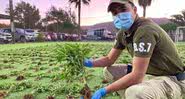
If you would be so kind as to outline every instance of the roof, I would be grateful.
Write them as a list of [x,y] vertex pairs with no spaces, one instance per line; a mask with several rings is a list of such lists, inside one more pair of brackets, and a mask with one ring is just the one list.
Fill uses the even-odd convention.
[[171,21],[167,18],[148,18],[150,19],[156,23],[160,25],[160,24],[164,24],[171,23]]
[[106,22],[104,23],[100,23],[90,26],[82,26],[81,28],[84,30],[94,30],[102,28],[107,29],[107,30],[112,32],[113,33],[116,31],[114,26],[112,22]]
[[[113,32],[115,32],[116,31],[114,26],[113,23],[114,22],[107,22],[103,23],[99,23],[91,26],[82,26],[81,28],[84,30],[93,30],[101,28],[105,28],[110,31]],[[160,25],[160,24],[164,24],[171,23],[171,21],[167,18],[148,18],[150,19],[156,23]]]
[[2,14],[0,14],[0,19],[10,19],[10,16]]

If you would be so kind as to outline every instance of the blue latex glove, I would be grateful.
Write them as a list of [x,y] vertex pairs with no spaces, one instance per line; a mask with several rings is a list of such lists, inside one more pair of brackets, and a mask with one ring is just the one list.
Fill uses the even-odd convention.
[[93,67],[92,59],[85,59],[84,62],[84,66],[92,68],[90,67]]
[[106,89],[104,88],[100,88],[102,89],[97,90],[93,95],[91,99],[100,99],[107,94]]
[[82,95],[80,98],[80,99],[84,99]]

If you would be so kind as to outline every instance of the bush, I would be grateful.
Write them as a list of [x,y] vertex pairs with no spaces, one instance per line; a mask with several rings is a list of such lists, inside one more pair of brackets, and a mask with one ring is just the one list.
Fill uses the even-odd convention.
[[169,23],[165,24],[161,24],[160,27],[162,28],[167,32],[171,31],[175,31],[177,27],[178,26],[174,23]]
[[38,35],[36,39],[36,41],[40,42],[44,42],[45,41],[45,37],[43,33],[38,33]]

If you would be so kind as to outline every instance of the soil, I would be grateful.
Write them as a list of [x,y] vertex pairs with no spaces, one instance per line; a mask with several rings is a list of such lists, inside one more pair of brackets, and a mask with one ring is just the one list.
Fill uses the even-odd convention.
[[51,73],[53,71],[49,70],[48,69],[47,73]]
[[38,62],[38,65],[41,65],[41,62]]
[[37,77],[36,76],[35,81],[38,81],[42,79],[41,77]]
[[48,96],[47,99],[56,99],[52,96]]
[[21,75],[16,78],[17,81],[21,81],[21,80],[25,79],[24,76]]
[[8,93],[4,91],[0,91],[0,99],[4,99],[4,98],[7,94]]
[[102,86],[98,85],[94,87],[94,89],[98,89]]
[[87,84],[85,84],[85,86],[80,92],[81,96],[82,94],[83,99],[91,99],[91,95],[92,97],[91,92],[91,91]]
[[8,60],[3,60],[4,63],[8,63]]
[[73,96],[69,95],[68,96],[67,94],[66,99],[75,99]]
[[41,69],[38,67],[36,67],[34,68],[35,72],[39,71]]
[[9,66],[4,67],[4,69],[14,69],[16,67],[12,66],[9,65]]
[[108,83],[108,81],[104,79],[102,82],[104,84]]
[[34,96],[31,94],[28,94],[24,95],[23,99],[34,99]]
[[0,79],[7,79],[9,77],[6,75],[0,75]]
[[23,71],[26,71],[27,69],[28,68],[24,68]]

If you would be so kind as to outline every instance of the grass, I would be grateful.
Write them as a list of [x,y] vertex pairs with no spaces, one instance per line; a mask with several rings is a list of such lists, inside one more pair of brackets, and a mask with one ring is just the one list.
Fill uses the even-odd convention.
[[[53,52],[57,44],[62,42],[52,42],[48,43],[36,43],[16,44],[0,45],[1,49],[0,50],[0,76],[4,75],[5,77],[6,78],[0,77],[1,82],[0,83],[0,90],[9,92],[9,94],[4,98],[9,99],[22,99],[25,94],[29,94],[32,93],[36,99],[46,99],[47,96],[51,95],[55,95],[55,99],[65,99],[65,98],[67,94],[61,89],[57,88],[61,85],[65,83],[61,78],[60,76],[62,68],[62,64],[58,63],[54,57],[54,56]],[[96,49],[96,51],[97,53],[92,56],[95,57],[99,57],[100,55],[104,55],[109,51],[111,46],[112,46],[112,42],[103,42],[105,43],[97,42],[87,42],[90,43],[92,48]],[[101,85],[102,78],[102,69],[90,69],[91,73],[93,76],[88,81],[89,86],[93,89],[99,85]],[[56,88],[56,90],[62,93],[51,93],[52,88]],[[16,80],[18,76],[22,76],[25,78],[22,80],[18,81]],[[117,97],[118,96],[109,96],[110,99]],[[84,44],[84,42],[75,42],[77,43]],[[63,42],[66,43],[73,43],[71,42]]]
[[[40,43],[22,43],[12,44],[8,44],[0,45],[0,49],[1,47],[0,51],[14,49],[28,48],[32,47],[31,48],[35,47],[44,46],[48,45],[46,46],[55,45],[58,43],[62,43],[60,42],[42,42]],[[101,44],[99,45],[104,44],[102,45],[107,44],[109,45],[113,43],[111,42],[102,42],[104,43],[100,42],[74,42],[77,43],[86,43],[97,44]],[[64,42],[67,43],[75,43],[73,42]]]
[[[61,79],[62,64],[58,63],[54,57],[54,52],[53,52],[56,47],[57,43],[63,44],[64,43],[75,43],[73,42],[52,42],[48,43],[37,43],[15,44],[0,45],[1,49],[0,50],[0,91],[9,91],[8,95],[4,98],[7,99],[21,99],[26,94],[30,94],[30,93],[34,95],[35,99],[45,99],[50,95],[54,95],[56,99],[65,99],[66,95],[67,92],[63,89],[63,85],[67,86],[71,86],[66,84],[64,80]],[[92,57],[95,58],[106,55],[110,50],[113,45],[113,42],[75,42],[78,43],[83,44],[85,43],[89,43],[94,52],[93,53]],[[102,68],[97,68],[95,69],[87,69],[87,70],[91,75],[87,82],[90,87],[93,91],[106,85],[101,83],[103,78],[102,73]],[[129,63],[131,62],[131,58],[125,50],[123,53],[117,61],[117,63]],[[184,64],[185,62],[185,43],[178,43],[177,45],[179,52],[180,55],[183,60]],[[107,96],[106,99],[118,99],[119,97],[115,93]],[[23,80],[17,81],[17,77],[21,77],[22,75],[24,78]]]

